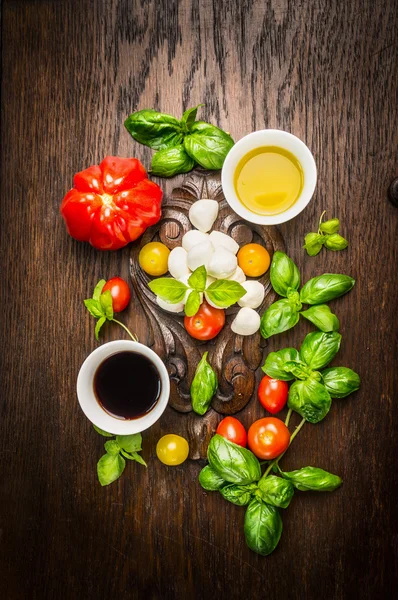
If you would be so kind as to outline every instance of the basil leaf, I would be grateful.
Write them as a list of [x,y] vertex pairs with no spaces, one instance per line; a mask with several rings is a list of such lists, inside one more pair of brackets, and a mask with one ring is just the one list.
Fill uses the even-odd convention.
[[99,301],[91,299],[87,299],[83,301],[85,305],[90,314],[94,317],[97,318],[103,317],[105,314],[101,305]]
[[294,262],[284,253],[280,251],[274,252],[270,270],[270,278],[273,289],[281,296],[286,297],[289,288],[296,290],[298,290],[300,283],[300,274],[298,269]]
[[320,224],[320,231],[326,234],[333,234],[338,232],[340,227],[340,223],[339,219],[335,218],[336,219],[331,219],[324,222]]
[[113,455],[118,455],[120,451],[120,447],[116,440],[112,440],[108,441],[104,444],[105,450],[108,454]]
[[312,332],[306,336],[300,348],[299,354],[301,358],[312,370],[321,369],[327,365],[334,357],[337,353],[340,347],[342,337],[340,333],[334,332],[327,333],[321,332]]
[[185,135],[183,143],[186,151],[198,164],[207,169],[216,170],[221,169],[228,153],[234,144],[232,137],[220,129],[203,121],[198,121],[193,123],[188,134]]
[[130,453],[142,450],[142,436],[140,432],[135,434],[125,435],[117,435],[116,440],[120,447],[124,450]]
[[100,303],[102,308],[105,315],[108,320],[112,320],[114,315],[113,310],[113,305],[112,296],[110,290],[106,290],[105,292],[100,295]]
[[343,367],[333,367],[324,370],[322,373],[324,385],[332,398],[343,398],[347,396],[351,393],[359,389],[360,385],[360,379],[359,375],[349,368]]
[[286,348],[275,352],[271,352],[267,357],[264,365],[262,369],[267,375],[278,380],[289,381],[293,380],[294,376],[284,370],[284,365],[288,362],[294,361],[298,363],[300,359],[298,351],[294,348]]
[[320,492],[333,491],[340,487],[342,483],[341,478],[335,475],[321,469],[309,466],[301,469],[290,472],[282,472],[282,476],[286,479],[292,482],[295,488],[301,491],[316,491]]
[[210,465],[206,465],[199,473],[199,482],[202,487],[206,490],[211,491],[215,491],[220,490],[222,486],[226,485],[227,482],[222,478],[212,469]]
[[270,554],[276,547],[281,537],[283,525],[282,520],[277,508],[264,503],[254,498],[250,503],[246,511],[244,523],[244,531],[247,545],[253,551],[263,556]]
[[262,337],[266,339],[276,334],[281,333],[290,329],[298,323],[300,314],[297,308],[292,305],[289,299],[284,298],[274,303],[266,310],[261,319],[260,330]]
[[347,275],[335,274],[325,274],[309,280],[301,289],[300,296],[302,303],[311,305],[324,303],[341,296],[351,290],[355,284],[355,280]]
[[348,247],[348,242],[345,238],[340,235],[336,233],[336,234],[324,236],[325,238],[324,244],[327,249],[335,251],[339,251],[344,249]]
[[206,293],[211,302],[222,308],[228,307],[234,304],[247,293],[241,284],[235,281],[225,280],[221,279],[215,281],[206,289]]
[[258,484],[260,499],[273,506],[281,508],[287,508],[294,494],[294,487],[292,483],[274,475],[269,475],[265,478],[261,478]]
[[216,373],[207,361],[208,352],[206,351],[203,355],[198,365],[191,385],[190,392],[193,410],[198,414],[201,415],[205,414],[209,407],[212,399],[218,387],[218,382]]
[[243,506],[248,505],[252,497],[252,495],[256,490],[258,486],[254,483],[244,485],[240,485],[234,484],[223,487],[219,490],[224,499],[234,504],[239,506]]
[[289,390],[288,401],[288,407],[300,414],[305,420],[311,423],[316,423],[322,420],[329,412],[332,400],[324,385],[318,381],[313,376],[304,381],[297,381],[292,384]]
[[206,268],[203,264],[195,270],[190,276],[188,280],[188,283],[191,288],[197,291],[201,292],[205,291],[207,279],[207,273]]
[[317,233],[308,233],[305,237],[304,242],[305,242],[303,247],[307,252],[309,256],[316,256],[321,250],[324,243],[324,236]]
[[131,460],[133,460],[146,467],[147,467],[147,464],[141,455],[140,455],[136,452],[132,452],[131,455],[126,455],[128,454],[123,451],[122,450],[123,455],[127,457]]
[[261,468],[258,460],[252,452],[233,443],[216,433],[211,440],[208,449],[208,458],[210,465],[215,472],[226,481],[243,485],[257,481],[261,476]]
[[108,485],[120,477],[124,470],[125,466],[125,461],[121,455],[119,454],[112,455],[108,453],[101,457],[97,464],[97,473],[99,481],[102,486]]
[[197,113],[198,108],[204,106],[204,104],[199,104],[197,106],[187,110],[184,112],[181,121],[182,125],[186,127],[186,131],[189,131],[196,119]]
[[305,311],[301,311],[301,315],[305,318],[311,322],[319,329],[324,332],[338,331],[340,326],[339,320],[336,315],[332,313],[329,307],[325,303],[320,305],[316,305],[311,307]]
[[181,144],[183,139],[183,134],[180,122],[174,117],[168,114],[158,112],[153,109],[143,109],[132,114],[125,120],[124,124],[127,130],[135,140],[154,149],[163,149]]
[[156,152],[152,157],[151,172],[153,175],[163,177],[171,177],[177,174],[191,171],[195,165],[195,161],[187,154],[183,146],[181,145],[175,147],[165,148]]
[[95,425],[93,423],[93,428],[101,435],[105,437],[113,437],[114,435],[115,434],[109,433],[101,429]]
[[106,321],[106,317],[100,317],[96,323],[95,330],[95,337],[99,342],[99,336],[100,330]]
[[171,278],[159,278],[153,280],[148,283],[149,288],[158,296],[165,301],[169,303],[174,304],[181,302],[184,298],[188,287],[183,283],[175,279]]
[[200,293],[195,290],[192,290],[189,295],[184,309],[185,311],[185,315],[189,317],[195,316],[200,307],[201,301],[200,297]]
[[93,300],[99,301],[102,290],[106,282],[104,279],[101,279],[97,284],[94,289],[93,296],[92,295]]
[[290,361],[285,363],[283,368],[286,373],[292,373],[295,378],[303,380],[307,379],[310,376],[312,372],[306,364],[302,362]]

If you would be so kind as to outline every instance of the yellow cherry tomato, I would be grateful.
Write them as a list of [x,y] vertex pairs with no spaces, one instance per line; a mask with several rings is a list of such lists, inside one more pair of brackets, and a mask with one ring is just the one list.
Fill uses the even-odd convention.
[[253,243],[244,246],[240,249],[237,256],[238,264],[246,275],[250,277],[259,277],[267,271],[270,265],[270,256],[267,250],[262,245]]
[[160,276],[164,274],[168,271],[168,259],[170,251],[162,242],[151,242],[142,247],[139,256],[139,263],[142,269],[148,274],[152,276]]
[[189,446],[187,440],[179,435],[171,434],[167,434],[158,441],[156,448],[156,453],[159,460],[164,464],[170,466],[176,466],[182,464],[187,459],[189,452]]

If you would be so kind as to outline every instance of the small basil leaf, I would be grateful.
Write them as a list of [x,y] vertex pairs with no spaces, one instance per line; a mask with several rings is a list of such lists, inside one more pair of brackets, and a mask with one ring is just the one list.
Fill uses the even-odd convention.
[[345,238],[340,235],[336,233],[336,234],[324,236],[325,238],[324,244],[327,249],[335,251],[339,251],[344,249],[348,247],[348,242]]
[[227,482],[241,484],[248,484],[257,481],[261,476],[261,468],[258,460],[254,454],[248,450],[231,442],[216,433],[211,440],[208,449],[208,458],[210,465],[215,472]]
[[274,475],[269,475],[265,478],[261,478],[258,484],[260,499],[273,506],[281,508],[287,508],[294,494],[294,487],[291,482]]
[[101,435],[105,437],[113,437],[114,435],[115,434],[109,433],[101,429],[95,425],[93,423],[93,428]]
[[91,299],[85,299],[84,303],[86,307],[89,312],[93,317],[98,318],[105,316],[104,310],[103,309],[99,301]]
[[322,248],[324,241],[324,236],[317,233],[308,233],[305,237],[304,242],[305,242],[303,247],[307,252],[309,256],[315,256],[319,253]]
[[191,317],[195,315],[196,315],[200,307],[201,302],[200,297],[200,293],[195,290],[194,290],[190,292],[190,293],[184,308],[186,317]]
[[207,169],[216,170],[221,169],[228,153],[234,144],[232,137],[220,129],[203,121],[198,121],[193,123],[188,134],[184,138],[184,146],[186,151],[198,164]]
[[318,381],[313,376],[304,381],[297,381],[292,384],[289,390],[288,401],[288,407],[300,414],[307,422],[316,423],[320,421],[326,416],[329,411],[332,401],[330,396],[324,385]]
[[352,289],[355,284],[355,280],[347,275],[335,274],[325,274],[309,280],[302,288],[300,294],[300,298],[302,303],[311,305],[316,304],[322,304],[343,295]]
[[335,218],[336,219],[331,219],[324,222],[320,224],[320,231],[326,234],[334,234],[338,232],[340,227],[340,223],[339,219]]
[[343,367],[333,367],[324,370],[322,373],[324,385],[332,398],[343,398],[347,396],[351,393],[359,389],[360,385],[360,379],[359,375],[349,368]]
[[330,309],[325,303],[321,305],[316,305],[311,307],[305,311],[301,311],[301,315],[305,318],[311,322],[319,329],[324,332],[338,331],[340,326],[339,320],[336,315],[332,313]]
[[128,452],[134,452],[142,450],[142,436],[140,432],[135,434],[125,435],[117,435],[116,440],[121,448]]
[[254,483],[245,485],[241,485],[233,484],[223,487],[219,490],[224,499],[234,504],[239,506],[243,506],[248,505],[251,499],[253,494],[256,490],[258,486]]
[[325,333],[320,331],[308,334],[301,345],[299,353],[302,360],[313,370],[321,369],[327,365],[334,357],[337,353],[340,347],[342,336],[336,332]]
[[234,304],[247,293],[241,284],[235,281],[226,280],[217,280],[210,284],[206,291],[206,293],[211,302],[220,307],[225,308]]
[[102,290],[106,282],[104,279],[101,279],[97,284],[94,289],[93,296],[92,295],[93,300],[99,301]]
[[169,303],[174,304],[181,302],[184,298],[188,287],[183,283],[175,279],[171,278],[159,278],[153,280],[148,283],[149,288],[158,296],[165,301]]
[[177,174],[191,171],[195,165],[195,161],[187,154],[183,146],[181,145],[175,147],[167,148],[158,151],[152,156],[151,172],[153,175],[163,177],[171,177]]
[[298,323],[300,314],[296,307],[292,305],[288,298],[284,298],[274,303],[266,310],[261,319],[260,330],[262,336],[266,339],[274,335],[281,333],[290,329]]
[[273,289],[281,296],[286,297],[289,287],[294,290],[298,290],[300,283],[300,274],[296,265],[285,253],[278,251],[274,253],[270,270],[270,278]]
[[200,104],[195,107],[189,109],[184,112],[181,121],[182,125],[185,126],[187,131],[189,131],[196,119],[197,113],[198,108],[204,106],[204,104]]
[[335,475],[321,469],[309,466],[301,469],[290,472],[282,472],[282,476],[286,479],[292,482],[295,488],[301,491],[316,491],[320,492],[333,491],[340,487],[342,483],[341,478]]
[[107,319],[112,321],[114,315],[113,310],[113,305],[112,296],[110,290],[106,290],[105,292],[100,295],[100,303]]
[[[129,460],[133,460],[146,467],[147,467],[147,464],[140,454],[139,454],[136,452],[132,452],[130,457],[129,455]],[[125,456],[127,455],[125,454],[124,454]]]
[[98,342],[99,340],[99,336],[100,330],[106,321],[106,317],[100,317],[96,323],[95,330],[95,337]]
[[304,380],[308,378],[311,374],[311,370],[305,363],[301,362],[293,361],[289,361],[284,364],[284,369],[286,373],[290,373],[294,375],[297,379]]
[[294,379],[294,376],[284,370],[284,365],[289,362],[299,362],[300,359],[298,351],[294,348],[286,348],[275,352],[271,352],[267,357],[264,365],[262,369],[268,376],[279,380],[290,381]]
[[195,270],[190,276],[188,280],[188,283],[191,288],[197,291],[202,292],[206,289],[207,273],[206,268],[203,264]]
[[101,457],[97,464],[97,473],[99,481],[102,486],[108,485],[120,477],[124,470],[125,466],[125,461],[121,455],[119,454],[112,455],[108,453]]
[[263,556],[270,554],[276,547],[281,537],[283,525],[282,520],[277,508],[267,504],[255,498],[250,503],[246,511],[244,523],[244,531],[247,545],[253,551]]
[[158,112],[153,109],[144,109],[134,113],[127,118],[124,123],[127,130],[135,140],[154,149],[158,150],[182,144],[183,134],[180,122],[174,117],[168,114]]
[[206,465],[199,473],[199,482],[202,487],[206,490],[211,491],[216,491],[222,488],[227,482],[222,478],[212,469],[210,465]]
[[119,453],[120,451],[120,447],[116,440],[109,440],[104,444],[105,450],[108,454],[115,455]]
[[217,375],[207,360],[208,352],[205,352],[196,369],[195,375],[191,385],[190,392],[193,410],[198,414],[202,415],[206,413],[213,397],[216,392],[218,385]]

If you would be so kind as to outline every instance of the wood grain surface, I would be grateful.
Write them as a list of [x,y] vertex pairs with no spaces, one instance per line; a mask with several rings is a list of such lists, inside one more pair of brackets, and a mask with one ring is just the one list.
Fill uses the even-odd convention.
[[[138,599],[267,598],[300,599],[390,598],[396,594],[398,549],[397,478],[397,232],[398,210],[387,199],[387,190],[398,169],[397,3],[393,0],[270,0],[264,1],[156,0],[2,0],[1,169],[1,343],[0,532],[2,597],[8,599]],[[330,414],[321,424],[305,426],[282,463],[288,469],[312,464],[342,475],[344,486],[332,494],[300,494],[283,514],[284,530],[278,549],[269,557],[256,556],[246,547],[243,534],[243,510],[200,488],[196,479],[200,466],[193,460],[173,469],[164,466],[155,458],[155,443],[163,433],[178,432],[180,413],[171,411],[144,436],[143,453],[148,469],[132,462],[118,482],[101,489],[96,476],[96,463],[103,450],[103,439],[96,434],[76,403],[75,380],[82,361],[96,346],[93,320],[81,304],[101,277],[128,276],[131,246],[115,253],[102,253],[69,238],[59,214],[60,201],[71,185],[73,174],[108,155],[137,156],[149,167],[151,151],[134,143],[123,127],[123,119],[136,108],[153,107],[176,115],[199,102],[207,103],[200,115],[224,128],[236,139],[255,129],[274,127],[289,130],[307,142],[318,165],[318,185],[313,201],[297,219],[280,227],[289,254],[297,262],[304,280],[323,272],[345,272],[358,280],[351,293],[332,304],[342,324],[343,344],[334,364],[348,365],[361,374],[362,390],[346,399],[334,401]],[[348,250],[338,253],[324,251],[316,258],[307,257],[302,248],[304,234],[314,229],[323,209],[342,220],[342,232],[351,242]],[[294,330],[270,340],[263,353],[299,343],[311,326],[302,322]],[[142,338],[146,332],[146,319],[136,299],[122,319]],[[118,326],[104,328],[103,342],[121,337]],[[244,425],[265,413],[255,401]],[[180,180],[159,181],[167,194]]]

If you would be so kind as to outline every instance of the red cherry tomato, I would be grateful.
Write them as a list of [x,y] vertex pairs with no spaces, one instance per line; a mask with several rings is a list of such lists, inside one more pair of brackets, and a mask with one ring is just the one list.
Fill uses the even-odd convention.
[[256,420],[249,429],[248,434],[248,444],[250,449],[258,458],[266,460],[274,459],[284,452],[289,445],[290,439],[290,434],[288,429],[284,423],[279,418],[272,417]]
[[258,390],[258,398],[263,407],[272,414],[275,414],[282,410],[287,401],[289,388],[287,382],[271,378],[266,374],[261,381]]
[[126,308],[129,303],[131,295],[130,290],[128,285],[122,278],[118,277],[114,277],[106,282],[102,290],[102,294],[103,293],[108,290],[111,292],[113,308],[114,312],[118,313],[122,311]]
[[245,429],[241,422],[237,419],[233,417],[228,416],[221,421],[218,426],[216,432],[218,434],[232,442],[245,448],[247,444],[247,434]]
[[194,338],[200,340],[208,340],[212,339],[218,335],[225,323],[225,311],[222,309],[214,308],[204,301],[201,305],[198,311],[194,316],[190,317],[185,316],[184,321],[184,325],[188,333]]

